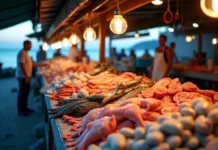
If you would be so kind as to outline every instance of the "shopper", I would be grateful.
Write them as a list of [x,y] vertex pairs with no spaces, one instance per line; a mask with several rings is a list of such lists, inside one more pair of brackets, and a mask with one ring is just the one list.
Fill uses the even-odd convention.
[[41,44],[39,47],[39,51],[37,53],[37,62],[39,63],[46,60],[46,53],[43,49]]
[[79,62],[80,58],[79,54],[79,50],[77,49],[77,45],[76,44],[72,44],[72,46],[69,51],[68,54],[68,59],[73,61],[74,62]]
[[28,116],[30,112],[33,112],[33,110],[28,108],[27,106],[27,102],[30,89],[30,83],[32,72],[32,68],[34,67],[41,66],[45,66],[48,64],[38,64],[33,62],[28,54],[28,51],[31,49],[32,45],[31,41],[26,40],[23,44],[23,49],[18,53],[17,58],[16,79],[17,78],[19,84],[18,101],[17,103],[18,115],[24,116]]
[[179,62],[178,58],[176,54],[175,49],[176,45],[175,42],[171,42],[170,47],[170,48],[172,52],[173,57],[173,61],[178,62]]
[[151,57],[151,56],[148,51],[148,49],[146,49],[144,54],[143,57],[145,59],[150,59]]
[[62,57],[61,53],[60,52],[60,48],[58,48],[55,53],[54,52],[53,58],[57,58]]
[[164,35],[160,35],[159,40],[159,46],[160,47],[156,48],[155,54],[151,68],[149,73],[149,77],[150,77],[154,80],[158,80],[165,77],[168,77],[169,75],[170,70],[172,66],[172,51],[166,45],[167,37]]
[[130,57],[133,61],[134,60],[136,59],[136,55],[134,51],[134,50],[133,48],[130,52]]
[[117,59],[118,61],[122,61],[123,60],[121,59],[126,57],[125,51],[126,50],[122,49],[120,54],[119,54]]

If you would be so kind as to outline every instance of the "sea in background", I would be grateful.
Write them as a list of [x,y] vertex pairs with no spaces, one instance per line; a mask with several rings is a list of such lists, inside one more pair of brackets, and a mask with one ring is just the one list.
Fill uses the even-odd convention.
[[[17,55],[21,48],[0,48],[0,62],[3,63],[3,68],[15,68],[16,66]],[[97,49],[86,49],[87,53],[87,54],[90,58],[90,59],[94,61],[98,61],[99,59],[99,50]],[[36,61],[37,49],[32,49],[28,52],[30,56],[30,58],[31,56],[33,60]],[[50,49],[46,51],[47,57],[47,59],[52,59],[54,54],[55,50]],[[67,56],[69,48],[70,47],[66,47],[61,49],[61,53],[63,56]],[[137,57],[141,57],[144,53],[144,49],[138,49],[135,52],[137,56]],[[105,53],[106,58],[110,57],[109,56],[109,50],[110,49],[106,48]],[[130,49],[125,49],[126,54],[129,55],[130,53]],[[117,52],[120,53],[121,51],[121,49],[118,49]]]

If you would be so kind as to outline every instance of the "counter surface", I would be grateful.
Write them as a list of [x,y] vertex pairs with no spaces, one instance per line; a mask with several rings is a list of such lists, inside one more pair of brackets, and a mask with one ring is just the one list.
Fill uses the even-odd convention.
[[[64,140],[61,138],[62,134],[68,133],[70,131],[71,125],[68,124],[63,122],[64,121],[60,118],[56,118],[58,119],[51,119],[47,121],[47,124],[49,125],[45,125],[45,129],[47,133],[46,134],[46,139],[52,141],[47,141],[48,144],[53,144],[51,145],[53,146],[49,145],[48,148],[48,149],[52,149],[50,148],[52,147],[58,150],[67,150]],[[45,96],[44,98],[45,102],[45,118],[49,117],[51,116],[47,114],[47,109],[50,108],[54,108],[54,104],[58,103],[57,102],[57,101],[52,100]],[[45,80],[41,81],[45,83],[42,84],[46,85]],[[52,136],[50,137],[48,137],[48,136]],[[53,133],[48,133],[51,132]]]

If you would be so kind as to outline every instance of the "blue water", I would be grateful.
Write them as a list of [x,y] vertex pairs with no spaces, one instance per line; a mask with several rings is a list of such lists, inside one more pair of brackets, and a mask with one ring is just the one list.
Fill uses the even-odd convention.
[[[7,68],[12,67],[10,68],[15,68],[16,66],[17,55],[21,48],[11,48],[3,49],[5,48],[0,48],[0,62],[4,63],[3,64],[3,68]],[[90,59],[95,61],[99,61],[99,50],[97,49],[87,49],[87,54],[90,58]],[[28,52],[34,61],[36,61],[37,49],[32,49]],[[46,51],[47,57],[47,59],[49,59],[53,58],[53,55],[55,51],[51,49],[50,49]],[[135,52],[137,57],[141,57],[144,53],[144,50],[142,49],[137,49]],[[66,56],[68,53],[69,48],[67,47],[62,49],[61,50],[61,54],[64,56]],[[110,50],[106,49],[105,54],[106,58],[110,57],[109,56],[109,51]],[[130,50],[128,49],[125,50],[125,51],[128,57],[129,53],[130,55]],[[118,54],[120,51],[121,50],[118,50]],[[151,52],[152,54],[152,51]]]
[[[5,48],[0,48],[0,62],[3,63],[3,68],[7,68],[10,67],[15,68],[16,66],[17,55],[18,53],[21,49],[17,48],[11,48],[3,49]],[[87,51],[87,53],[91,60],[98,61],[99,54],[98,50],[93,50],[95,49]],[[37,49],[32,49],[28,52],[30,56],[30,58],[31,56],[33,60],[36,61]],[[50,49],[46,51],[47,57],[47,59],[49,59],[53,58],[53,55],[55,51],[51,49]],[[63,48],[61,51],[61,53],[63,56],[67,56],[69,48]],[[107,52],[106,54],[107,58],[109,56],[109,52]]]

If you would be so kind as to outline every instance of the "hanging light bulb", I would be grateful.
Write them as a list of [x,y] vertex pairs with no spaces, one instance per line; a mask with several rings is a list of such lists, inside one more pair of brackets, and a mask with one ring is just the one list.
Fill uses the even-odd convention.
[[65,47],[69,46],[69,42],[67,38],[63,38],[62,43],[63,46]]
[[217,38],[213,38],[212,40],[212,44],[215,45],[218,43],[218,42]]
[[192,37],[190,36],[186,36],[186,42],[191,42],[192,41]]
[[47,43],[45,41],[42,46],[42,49],[45,51],[49,49],[49,47]]
[[135,38],[139,38],[140,35],[136,32],[134,35]]
[[127,29],[127,23],[125,19],[124,19],[122,15],[121,16],[117,10],[116,9],[114,17],[111,21],[110,24],[110,28],[113,33],[118,34],[123,34]]
[[218,12],[218,1],[216,0],[212,0],[212,9],[216,12]]
[[58,41],[56,44],[55,48],[58,49],[59,49],[63,46],[61,41]]
[[200,26],[198,25],[200,24],[196,23],[191,24],[194,26],[192,27],[198,28]]
[[168,29],[169,32],[174,32],[174,28],[170,27]]
[[[200,2],[200,4],[201,8],[204,13],[208,16],[214,18],[218,18],[218,1],[216,0],[210,0],[211,1],[212,7],[211,8],[207,8],[206,5],[206,0],[202,0]],[[209,0],[207,0],[208,2]]]
[[51,44],[51,47],[53,50],[56,49],[56,43],[52,43],[54,44]]
[[73,33],[70,37],[69,39],[69,43],[75,45],[79,43],[79,36],[78,38],[77,34]]
[[95,30],[91,27],[87,27],[85,31],[84,32],[83,36],[85,40],[90,41],[94,41],[96,38],[96,34]]
[[159,0],[153,0],[152,3],[152,4],[156,5],[160,5],[164,2],[163,1]]

